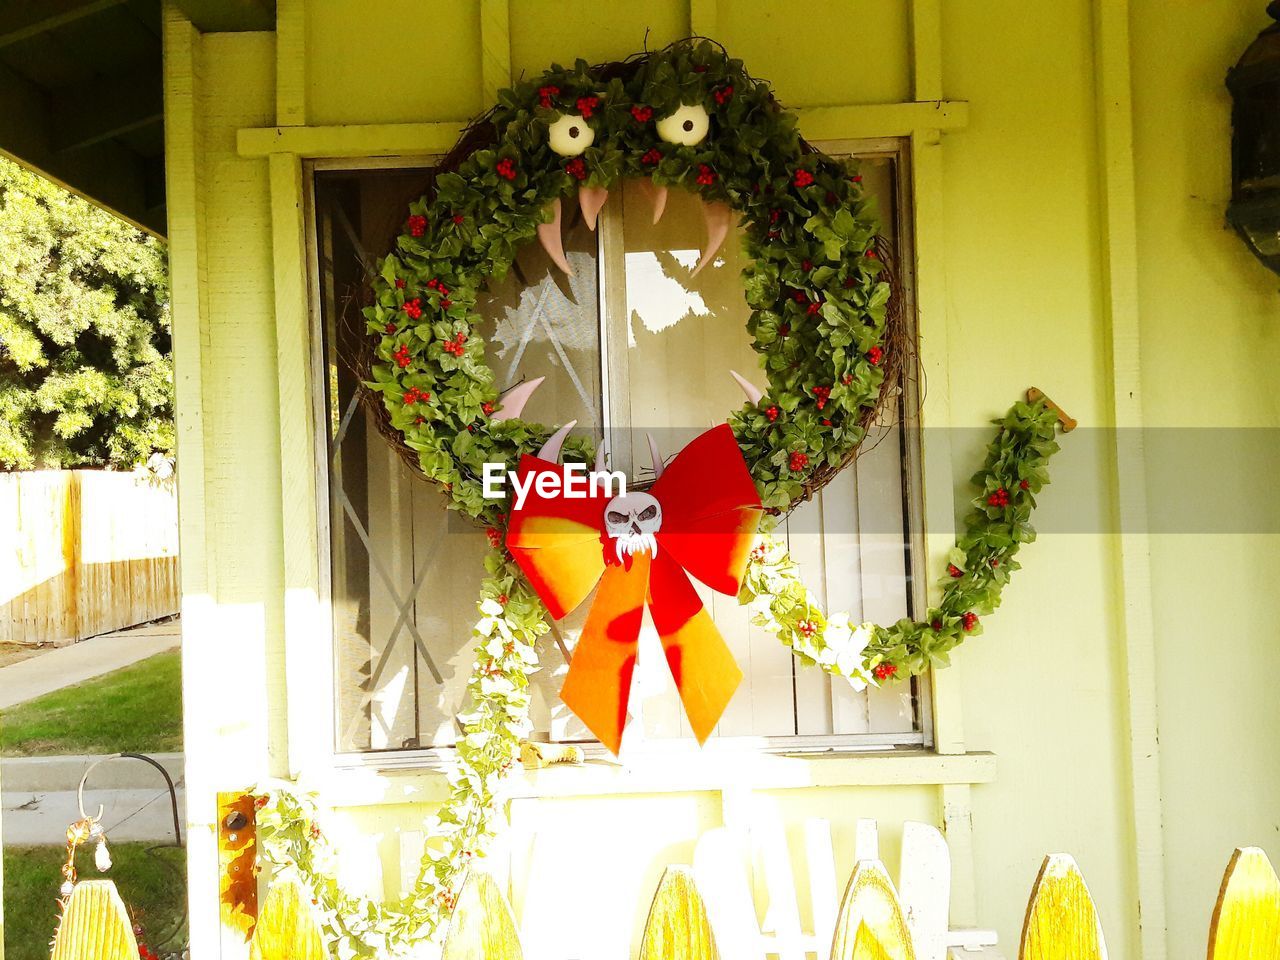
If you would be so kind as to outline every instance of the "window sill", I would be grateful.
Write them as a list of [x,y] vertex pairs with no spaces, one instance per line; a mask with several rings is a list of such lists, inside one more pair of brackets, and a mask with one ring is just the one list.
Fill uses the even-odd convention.
[[[770,790],[859,786],[897,786],[989,783],[996,778],[996,755],[985,752],[946,755],[918,748],[872,752],[784,755],[723,751],[642,754],[625,765],[609,760],[590,759],[582,765],[558,765],[538,770],[518,770],[509,782],[505,796],[509,799],[557,798],[722,791],[726,789]],[[396,770],[350,767],[333,769],[321,778],[304,778],[300,786],[320,793],[326,804],[336,807],[439,802],[448,797],[448,784],[443,772],[420,769]]]

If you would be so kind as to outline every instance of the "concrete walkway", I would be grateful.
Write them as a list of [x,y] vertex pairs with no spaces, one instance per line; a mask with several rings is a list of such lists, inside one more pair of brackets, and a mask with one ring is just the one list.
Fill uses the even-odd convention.
[[[95,815],[100,804],[104,809],[102,823],[109,841],[173,842],[174,834],[171,799],[167,790],[135,790],[86,791],[85,808],[90,815]],[[0,797],[2,807],[3,843],[6,847],[17,845],[56,845],[65,843],[67,826],[79,819],[77,794],[73,791],[19,793],[6,790]],[[180,787],[177,792],[180,824],[184,819],[184,792]]]
[[[63,844],[67,825],[80,818],[76,789],[88,766],[101,758],[92,756],[68,756],[6,759],[0,765],[4,790],[0,797],[0,818],[3,824],[3,843],[13,845]],[[100,804],[104,809],[102,823],[109,841],[172,842],[174,834],[172,803],[162,775],[141,761],[124,757],[99,764],[91,773],[84,795],[86,813],[96,814]],[[183,754],[157,754],[154,758],[163,765],[175,782],[180,822],[184,822]]]
[[66,687],[109,673],[180,645],[180,621],[172,621],[141,626],[86,640],[27,659],[0,669],[0,710]]

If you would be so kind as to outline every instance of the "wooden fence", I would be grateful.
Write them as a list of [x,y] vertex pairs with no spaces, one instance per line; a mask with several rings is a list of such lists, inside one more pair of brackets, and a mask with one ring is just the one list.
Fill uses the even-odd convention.
[[[1032,887],[1017,960],[1107,960],[1104,934],[1082,874],[1070,856],[1047,856]],[[1280,960],[1280,881],[1265,854],[1257,848],[1237,849],[1228,864],[1208,933],[1208,960]],[[829,960],[926,960],[913,941],[905,910],[885,869],[876,859],[859,861],[849,881],[835,926]],[[707,911],[690,867],[672,866],[664,874],[654,895],[638,953],[640,960],[716,960],[718,954]],[[88,881],[77,886],[66,908],[54,946],[53,960],[131,960],[138,955],[123,905],[110,881]],[[522,960],[522,950],[510,907],[492,877],[473,870],[460,893],[442,952],[442,960]],[[328,956],[315,907],[294,881],[283,881],[270,887],[248,946],[251,960],[325,960]]]
[[71,642],[177,613],[179,600],[176,500],[172,482],[160,485],[149,474],[86,470],[0,473],[0,642],[24,643]]

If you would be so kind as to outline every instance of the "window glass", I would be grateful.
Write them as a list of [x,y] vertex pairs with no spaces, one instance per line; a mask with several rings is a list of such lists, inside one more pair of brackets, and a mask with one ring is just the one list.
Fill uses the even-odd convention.
[[[429,169],[318,171],[315,176],[315,241],[329,455],[322,467],[329,499],[329,590],[333,603],[337,751],[343,753],[447,747],[455,741],[472,659],[471,633],[486,537],[446,508],[440,492],[417,477],[379,435],[360,401],[355,363],[364,335],[360,311],[369,270],[394,239],[409,201],[424,192]],[[536,243],[525,245],[509,275],[482,298],[488,361],[502,390],[533,376],[546,379],[525,408],[525,418],[555,425],[576,418],[578,430],[607,440],[611,466],[645,482],[652,478],[646,435],[652,434],[665,458],[744,402],[728,370],[765,385],[747,335],[740,244],[732,233],[713,262],[693,277],[705,233],[698,199],[673,189],[663,218],[654,225],[650,193],[638,182],[615,187],[595,232],[587,230],[573,202],[565,203],[564,245],[575,275],[560,274]],[[817,497],[794,513],[782,530],[810,585],[829,608],[849,610],[853,618],[890,622],[910,613],[911,591],[905,432],[896,424],[867,442],[864,454]],[[859,693],[817,670],[799,667],[778,640],[753,625],[736,600],[698,588],[746,676],[715,735],[817,749],[854,744],[921,743],[920,682]],[[633,689],[630,747],[688,737],[687,723],[647,617]],[[536,735],[585,742],[591,737],[557,698],[589,602],[545,637],[533,686]],[[897,160],[891,155],[864,159],[863,183],[881,199],[886,236],[895,240]]]

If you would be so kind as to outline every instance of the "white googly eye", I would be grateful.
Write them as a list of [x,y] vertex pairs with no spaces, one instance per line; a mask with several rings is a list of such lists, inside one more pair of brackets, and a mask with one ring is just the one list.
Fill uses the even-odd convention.
[[656,127],[659,136],[666,142],[686,146],[696,145],[704,139],[709,129],[709,115],[702,105],[683,105],[669,116],[657,122]]
[[594,141],[595,133],[583,117],[575,114],[567,114],[562,116],[549,126],[549,145],[556,154],[567,157],[577,156],[583,153]]

